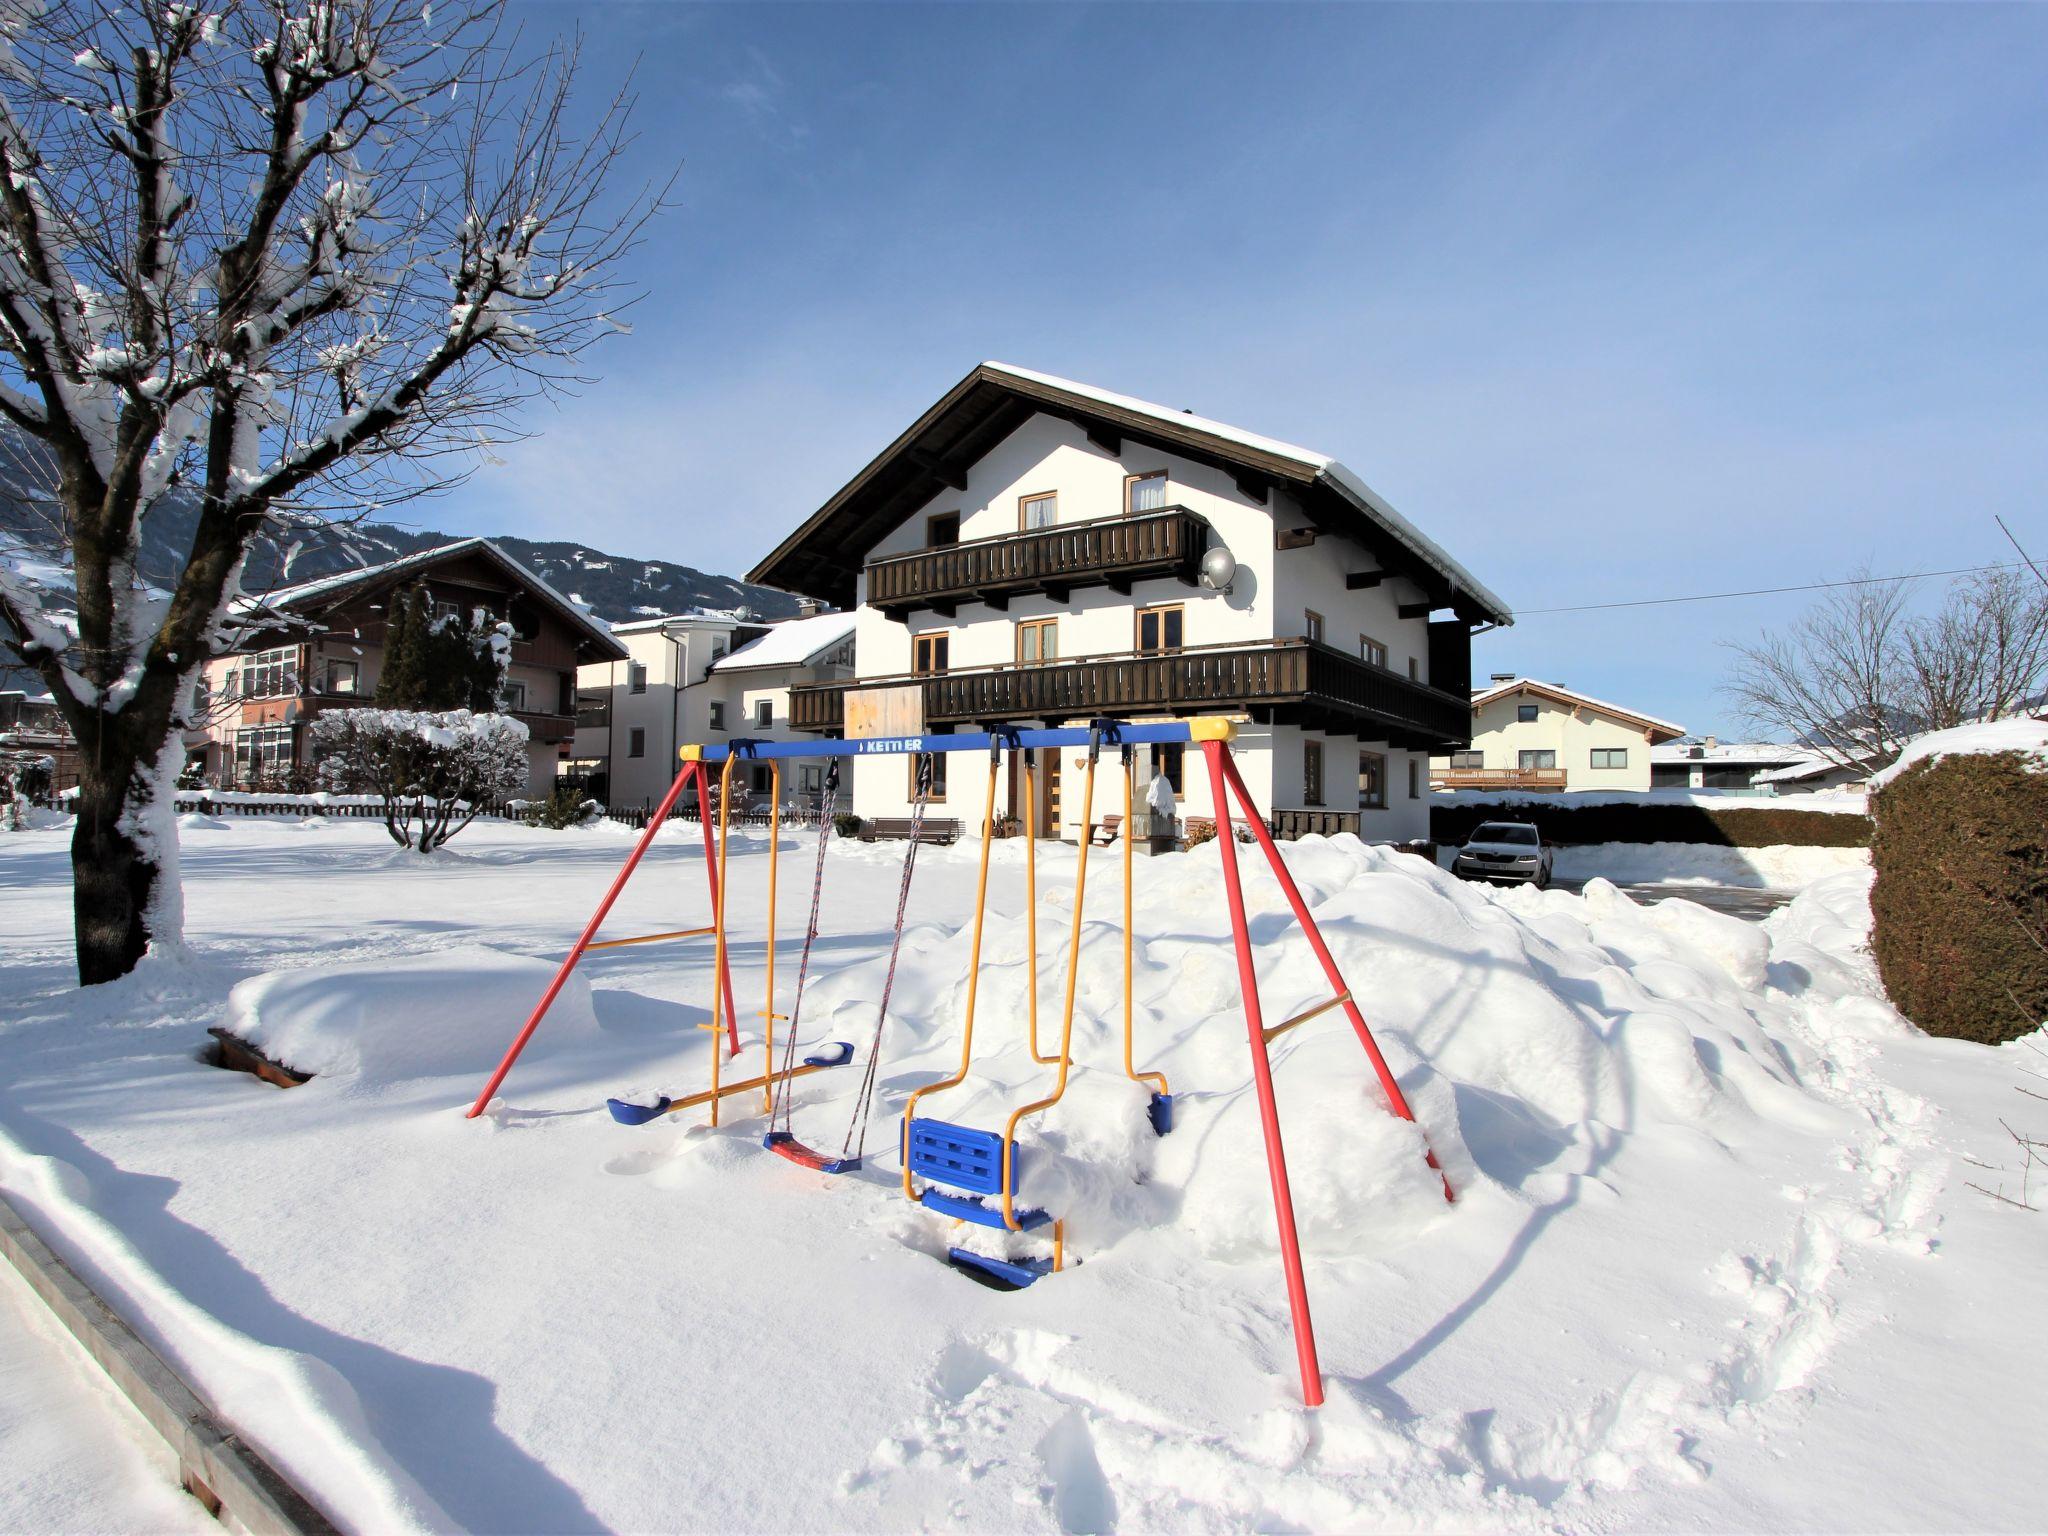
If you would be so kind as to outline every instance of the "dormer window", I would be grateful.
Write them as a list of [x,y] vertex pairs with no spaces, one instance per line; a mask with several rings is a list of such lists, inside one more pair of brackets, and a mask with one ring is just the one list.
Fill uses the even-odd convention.
[[1126,513],[1133,514],[1159,510],[1167,505],[1168,478],[1164,470],[1126,477]]

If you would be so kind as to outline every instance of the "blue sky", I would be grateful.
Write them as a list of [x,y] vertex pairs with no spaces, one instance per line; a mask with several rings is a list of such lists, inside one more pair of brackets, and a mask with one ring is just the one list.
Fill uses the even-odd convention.
[[[2048,266],[2048,7],[681,6],[612,2],[526,6],[529,32],[584,27],[593,89],[641,59],[636,173],[682,161],[676,204],[633,261],[650,296],[579,398],[529,414],[538,433],[418,519],[452,530],[582,539],[612,551],[740,574],[980,358],[1003,359],[1198,411],[1340,456],[1519,609],[1675,595],[2010,559],[1992,514],[2048,553]],[[1475,667],[1545,676],[1726,737],[1742,730],[1719,693],[1731,640],[1793,618],[1808,598],[1777,597],[1614,613],[1535,616],[1480,643]]]

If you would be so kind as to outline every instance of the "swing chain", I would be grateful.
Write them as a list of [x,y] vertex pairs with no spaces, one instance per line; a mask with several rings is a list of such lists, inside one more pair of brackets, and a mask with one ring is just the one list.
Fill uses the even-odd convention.
[[792,1108],[789,1096],[789,1086],[795,1061],[795,1049],[810,959],[819,930],[827,846],[832,830],[838,790],[838,765],[835,759],[829,768],[821,809],[813,889],[804,943],[800,954],[799,969],[784,1045],[783,1064],[771,1098],[769,1128],[772,1133],[779,1121],[788,1125]]
[[920,761],[909,835],[901,877],[890,955],[866,1062],[852,1117],[842,1144],[841,1155],[863,1156],[878,1072],[881,1043],[897,971],[916,859],[932,781],[936,754],[924,754]]

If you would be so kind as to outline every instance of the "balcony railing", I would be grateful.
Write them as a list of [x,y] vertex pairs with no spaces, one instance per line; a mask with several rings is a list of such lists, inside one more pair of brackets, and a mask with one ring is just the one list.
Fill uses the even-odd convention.
[[1120,653],[1037,664],[964,669],[920,676],[864,679],[856,684],[798,685],[791,690],[791,726],[828,734],[844,727],[844,698],[849,691],[914,683],[922,687],[925,723],[934,726],[1023,719],[1073,719],[1097,715],[1188,714],[1206,711],[1267,711],[1305,725],[1447,750],[1470,739],[1469,702],[1312,641],[1285,640],[1217,645],[1146,654]]
[[867,604],[899,618],[915,609],[928,608],[950,614],[960,602],[983,601],[1001,609],[1014,596],[1042,591],[1063,602],[1071,588],[1104,584],[1127,594],[1136,580],[1165,577],[1195,584],[1210,527],[1198,513],[1176,506],[1124,516],[1104,517],[939,546],[871,561],[865,568]]
[[1495,769],[1450,768],[1432,770],[1431,787],[1450,790],[1463,789],[1515,789],[1549,791],[1560,791],[1566,788],[1567,770],[1553,768]]

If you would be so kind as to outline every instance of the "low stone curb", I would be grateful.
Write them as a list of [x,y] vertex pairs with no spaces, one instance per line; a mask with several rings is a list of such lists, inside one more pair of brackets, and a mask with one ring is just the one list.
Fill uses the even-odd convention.
[[8,1200],[0,1196],[0,1251],[176,1454],[182,1486],[226,1525],[262,1536],[337,1533],[339,1529],[242,1438],[220,1422],[188,1384],[134,1332],[127,1322],[36,1235]]

